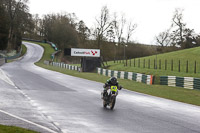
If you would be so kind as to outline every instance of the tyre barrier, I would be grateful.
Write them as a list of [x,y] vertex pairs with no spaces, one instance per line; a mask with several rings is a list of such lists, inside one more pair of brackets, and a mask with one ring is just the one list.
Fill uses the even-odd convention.
[[71,65],[63,63],[58,62],[46,61],[45,59],[44,64],[47,65],[48,65],[62,68],[71,70],[75,70],[81,72],[81,67]]
[[166,85],[174,87],[182,87],[188,89],[199,89],[200,91],[200,78],[187,77],[183,77],[169,76],[161,76],[160,79],[160,84],[162,85]]
[[153,84],[153,75],[147,75],[139,73],[130,72],[120,71],[109,70],[101,68],[97,68],[97,72],[98,74],[110,77],[114,76],[121,79],[126,79],[133,80],[137,82],[141,82],[146,84],[151,85]]

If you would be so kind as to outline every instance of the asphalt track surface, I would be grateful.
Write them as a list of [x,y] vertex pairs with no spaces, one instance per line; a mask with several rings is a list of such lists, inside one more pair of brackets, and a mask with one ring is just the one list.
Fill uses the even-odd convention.
[[[43,51],[42,47],[31,43],[24,43],[28,49],[27,54],[21,60],[14,62],[5,64],[1,68],[10,79],[11,79],[12,83],[0,80],[1,89],[0,90],[1,94],[0,101],[0,124],[14,125],[31,129],[41,132],[79,133],[100,133],[104,132],[109,133],[200,133],[200,107],[165,99],[129,91],[125,89],[120,91],[117,100],[116,105],[114,110],[107,109],[103,108],[102,101],[100,98],[100,92],[101,94],[103,84],[71,76],[48,70],[36,66],[33,64],[41,58]],[[7,112],[23,119],[18,119],[1,111]]]

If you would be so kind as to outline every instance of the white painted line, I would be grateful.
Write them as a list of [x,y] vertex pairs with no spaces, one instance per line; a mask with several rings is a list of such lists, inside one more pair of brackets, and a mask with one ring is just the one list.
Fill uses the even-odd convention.
[[1,79],[13,86],[15,86],[15,85],[10,79],[4,72],[0,67],[0,79]]
[[67,129],[63,129],[61,130],[63,133],[67,133],[69,131]]
[[53,121],[53,118],[51,116],[47,116],[47,118],[51,121]]
[[57,126],[61,125],[60,124],[56,122],[52,122]]
[[0,112],[8,115],[15,118],[23,121],[38,127],[52,133],[58,133],[48,128],[43,126],[30,121],[19,117],[9,113],[2,110],[0,110]]
[[29,97],[26,98],[31,101],[31,98]]

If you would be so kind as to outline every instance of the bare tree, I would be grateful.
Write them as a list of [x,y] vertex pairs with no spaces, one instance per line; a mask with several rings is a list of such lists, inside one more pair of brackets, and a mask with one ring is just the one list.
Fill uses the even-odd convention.
[[133,31],[137,28],[137,24],[135,22],[133,25],[131,21],[130,21],[127,27],[127,32],[126,43],[128,43],[130,39],[131,35],[132,37]]
[[172,43],[171,34],[170,32],[171,28],[169,29],[158,34],[159,35],[155,37],[156,39],[157,44],[161,46],[162,47],[171,45],[169,44]]
[[172,23],[173,27],[178,27],[175,31],[174,29],[172,36],[171,34],[172,40],[174,41],[174,45],[175,43],[177,46],[177,44],[181,46],[182,44],[183,46],[184,39],[183,35],[185,34],[183,33],[186,25],[187,24],[183,22],[183,9],[176,9],[175,11],[172,19],[173,23],[173,25]]
[[124,32],[124,27],[126,23],[126,20],[123,13],[121,16],[121,18],[122,19],[118,20],[117,15],[115,12],[114,17],[114,22],[113,23],[115,32],[117,39],[117,43],[120,44],[121,44],[123,32]]
[[100,18],[97,19],[96,17],[96,19],[97,25],[95,29],[95,34],[97,42],[98,48],[100,48],[101,43],[103,39],[104,38],[107,31],[112,24],[112,21],[110,21],[110,16],[109,11],[107,7],[108,6],[103,6],[105,7],[102,7],[101,11]]
[[114,26],[110,26],[110,27],[107,31],[107,32],[106,36],[109,42],[115,42],[115,33],[113,27]]

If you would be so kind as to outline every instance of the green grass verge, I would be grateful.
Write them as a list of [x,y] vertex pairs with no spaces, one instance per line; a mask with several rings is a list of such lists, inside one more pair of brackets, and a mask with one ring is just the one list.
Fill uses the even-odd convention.
[[48,44],[46,43],[35,43],[38,44],[44,48],[44,51],[43,56],[39,62],[35,63],[37,65],[42,65],[43,64],[45,60],[51,60],[51,54],[56,51]]
[[[182,88],[176,87],[171,87],[160,85],[148,85],[141,83],[136,82],[134,81],[118,79],[120,84],[125,88],[129,90],[130,90],[147,94],[155,96],[169,99],[187,103],[191,104],[198,105],[200,106],[200,91],[198,90],[190,90]],[[54,52],[50,45],[46,44],[42,44],[38,43],[43,46],[45,50],[44,55],[40,61],[35,64],[37,65],[44,68],[55,71],[70,75],[82,78],[99,82],[104,83],[105,83],[108,78],[108,77],[100,75],[96,73],[85,73],[87,72],[81,73],[82,72],[73,71],[57,67],[44,65],[43,62],[45,60],[50,60],[50,54]]]
[[0,125],[0,133],[36,133],[38,132],[28,130],[26,129],[21,128],[12,126],[8,126]]
[[27,50],[26,46],[22,44],[22,52],[21,56],[24,56],[26,54]]

